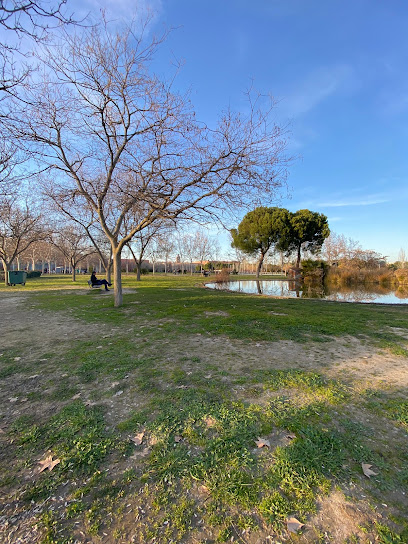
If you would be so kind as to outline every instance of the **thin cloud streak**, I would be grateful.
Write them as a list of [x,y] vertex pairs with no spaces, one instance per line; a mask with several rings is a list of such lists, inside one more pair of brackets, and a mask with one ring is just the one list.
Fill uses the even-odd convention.
[[353,198],[340,196],[331,198],[331,200],[322,201],[320,200],[304,200],[298,203],[298,208],[310,208],[310,209],[333,208],[362,207],[388,203],[395,200],[395,195],[374,194],[372,195],[367,195],[357,196]]
[[361,199],[353,200],[344,200],[324,202],[319,203],[319,206],[324,207],[339,207],[362,206],[367,206],[386,203],[393,200],[389,197],[373,197],[375,196]]
[[332,95],[340,91],[349,90],[356,86],[356,81],[353,69],[350,65],[344,64],[339,64],[329,67],[322,67],[313,71],[308,77],[298,84],[298,88],[295,92],[287,94],[280,104],[280,108],[283,113],[291,117],[297,117],[307,113],[315,108],[322,102]]

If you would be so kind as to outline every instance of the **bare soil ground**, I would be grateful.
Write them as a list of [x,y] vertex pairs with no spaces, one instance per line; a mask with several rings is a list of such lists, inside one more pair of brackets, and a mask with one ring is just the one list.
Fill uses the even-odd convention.
[[[197,334],[189,337],[178,338],[176,343],[170,336],[164,346],[155,346],[148,348],[170,361],[172,357],[197,356],[203,362],[222,361],[226,371],[235,375],[244,374],[247,369],[254,365],[258,368],[292,368],[315,371],[348,384],[355,389],[385,385],[390,389],[408,390],[408,368],[407,359],[377,348],[353,337],[336,339],[323,343],[296,343],[291,341],[250,343],[246,341]],[[77,341],[98,336],[108,336],[113,333],[106,324],[97,325],[85,323],[68,313],[40,311],[30,303],[30,297],[23,294],[2,294],[0,317],[0,358],[4,349],[16,349],[24,353],[21,362],[33,368],[30,375],[16,374],[3,380],[0,392],[0,404],[3,415],[0,432],[0,442],[6,436],[4,432],[14,419],[29,411],[26,395],[27,390],[34,391],[51,378],[58,379],[64,377],[54,365],[49,367],[49,374],[44,376],[44,365],[40,375],[35,372],[36,361],[43,361],[46,353],[61,354]],[[375,536],[361,532],[359,528],[374,518],[378,520],[387,517],[386,504],[374,511],[362,493],[353,493],[352,484],[349,490],[337,489],[319,502],[317,514],[311,518],[305,533],[293,540],[300,543],[331,542],[374,542]],[[19,512],[18,505],[4,504],[5,496],[0,498],[6,513],[0,516],[0,541],[11,543],[38,543],[39,533],[35,523],[36,517],[35,508],[13,517],[13,508]],[[113,423],[143,400],[129,397],[125,394],[106,400]],[[265,533],[254,536],[243,534],[241,541],[254,544],[278,542]],[[59,403],[56,398],[53,405],[48,404],[42,408],[50,413],[58,408]],[[235,392],[237,396],[250,400],[246,391],[240,391],[238,387]],[[103,542],[115,542],[113,538],[107,535]],[[346,540],[357,534],[359,540]],[[277,437],[277,445],[285,438]],[[82,398],[86,398],[88,392],[84,390]],[[407,497],[401,496],[400,500],[407,502]],[[207,542],[204,538],[193,542]],[[347,498],[347,490],[353,497]],[[95,537],[94,543],[101,541]]]

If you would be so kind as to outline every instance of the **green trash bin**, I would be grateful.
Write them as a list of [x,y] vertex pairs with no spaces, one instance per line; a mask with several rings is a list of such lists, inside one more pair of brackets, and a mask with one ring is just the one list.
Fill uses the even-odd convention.
[[20,284],[25,285],[27,277],[27,272],[25,271],[9,271],[8,274],[8,283],[9,285],[13,285]]

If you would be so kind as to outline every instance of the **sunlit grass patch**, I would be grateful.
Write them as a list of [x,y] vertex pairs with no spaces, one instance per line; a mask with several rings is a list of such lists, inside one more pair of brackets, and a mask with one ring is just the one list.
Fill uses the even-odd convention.
[[365,393],[367,407],[380,415],[385,416],[406,428],[408,428],[408,402],[407,398],[394,393],[392,394],[380,391],[372,390],[367,390]]
[[[340,435],[334,431],[306,425],[293,442],[284,447],[261,450],[255,446],[258,436],[271,431],[271,411],[262,411],[255,406],[233,401],[198,390],[180,390],[169,402],[165,410],[161,411],[150,421],[133,420],[135,427],[142,425],[147,436],[154,437],[151,453],[146,459],[145,481],[154,481],[171,489],[181,485],[187,490],[195,483],[206,490],[208,497],[203,513],[214,526],[217,518],[212,510],[213,506],[223,505],[224,514],[218,520],[222,527],[234,509],[239,507],[256,512],[260,523],[268,523],[277,531],[282,529],[285,518],[294,510],[302,517],[315,510],[316,494],[329,492],[331,479],[341,473],[346,449]],[[173,503],[179,492],[174,491]],[[167,403],[164,397],[160,403]]]
[[[126,326],[131,322],[135,324],[143,322],[145,335],[149,336],[160,320],[162,330],[173,334],[202,333],[225,336],[253,341],[267,341],[290,340],[296,342],[326,342],[332,337],[348,335],[390,343],[401,340],[391,328],[408,329],[408,317],[404,308],[394,306],[329,303],[325,301],[277,299],[202,289],[202,278],[196,276],[150,275],[137,282],[133,274],[123,276],[123,287],[136,289],[134,293],[125,294],[123,308],[113,308],[113,297],[97,296],[84,296],[84,292],[66,291],[64,295],[48,289],[50,285],[69,286],[70,282],[66,277],[37,279],[39,287],[34,293],[36,301],[43,309],[69,311],[75,316],[92,323],[102,322],[114,326]],[[87,277],[80,277],[77,284],[85,287]]]

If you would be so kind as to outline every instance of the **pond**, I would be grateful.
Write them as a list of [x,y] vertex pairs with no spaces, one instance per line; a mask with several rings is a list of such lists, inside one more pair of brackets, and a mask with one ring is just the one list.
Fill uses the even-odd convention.
[[401,287],[397,289],[386,287],[376,284],[366,284],[359,286],[314,286],[302,285],[295,281],[281,280],[238,280],[220,283],[207,283],[205,287],[221,290],[226,290],[251,294],[261,294],[269,296],[296,298],[309,298],[348,302],[374,303],[393,304],[408,304],[408,287]]

